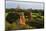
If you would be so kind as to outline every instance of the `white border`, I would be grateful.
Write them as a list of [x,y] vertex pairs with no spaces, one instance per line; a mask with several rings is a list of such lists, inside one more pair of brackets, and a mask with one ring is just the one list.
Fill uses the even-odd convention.
[[[5,31],[5,0],[0,0],[0,31]],[[45,29],[40,29],[28,30],[19,30],[22,31],[45,31],[46,29],[46,16],[45,18],[46,14],[46,4],[45,5],[45,12],[44,10],[45,14],[45,17],[44,15],[45,19],[45,23],[44,21],[45,25]],[[18,1],[29,1],[40,2],[45,2],[46,3],[46,0],[15,0]]]
[[4,25],[5,21],[5,19],[4,12],[5,14],[5,9],[4,4],[5,6],[4,2],[5,4],[4,0],[0,0],[0,31],[4,31],[5,29],[5,23]]
[[43,2],[45,0],[9,0],[12,1],[34,1],[39,2]]

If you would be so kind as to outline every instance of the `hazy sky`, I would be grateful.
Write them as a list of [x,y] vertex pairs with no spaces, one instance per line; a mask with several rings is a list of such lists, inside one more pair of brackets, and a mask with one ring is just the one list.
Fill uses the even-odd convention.
[[6,1],[6,8],[16,8],[18,4],[20,8],[25,8],[26,9],[30,8],[35,9],[43,9],[43,3],[37,3],[29,2],[31,3],[27,2],[20,2],[10,1]]

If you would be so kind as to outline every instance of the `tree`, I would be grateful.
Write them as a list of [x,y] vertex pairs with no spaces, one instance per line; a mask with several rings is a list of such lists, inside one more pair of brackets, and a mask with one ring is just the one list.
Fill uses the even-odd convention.
[[17,20],[19,17],[17,14],[13,13],[9,13],[6,17],[6,22],[7,20],[10,24],[11,23]]

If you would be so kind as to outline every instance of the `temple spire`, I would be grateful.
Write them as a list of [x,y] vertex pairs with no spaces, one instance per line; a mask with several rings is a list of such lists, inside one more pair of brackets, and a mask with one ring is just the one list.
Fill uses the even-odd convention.
[[20,5],[18,3],[16,9],[20,9]]

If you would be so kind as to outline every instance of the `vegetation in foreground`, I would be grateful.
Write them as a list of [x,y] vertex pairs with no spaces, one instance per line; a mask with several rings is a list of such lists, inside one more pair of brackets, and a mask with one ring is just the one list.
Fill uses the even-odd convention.
[[[27,27],[32,27],[27,29],[37,29],[40,28],[38,29],[43,28],[44,28],[44,10],[36,10],[28,9],[26,10],[32,11],[32,21],[31,22],[27,21],[26,22],[27,26],[26,24]],[[10,23],[6,21],[5,25],[6,23],[6,28],[5,26],[6,30],[10,30],[10,29],[14,30],[19,27],[16,26],[19,26],[15,23],[17,22],[13,22],[11,25]],[[6,9],[6,13],[5,16],[6,16],[10,13],[8,12],[12,12],[16,10],[17,9]],[[24,28],[18,28],[21,29],[26,29]],[[27,15],[27,17],[25,16],[27,18],[29,17]],[[24,12],[26,11],[24,10],[23,10]],[[22,10],[21,8],[20,10]],[[25,19],[27,20],[29,19]]]

